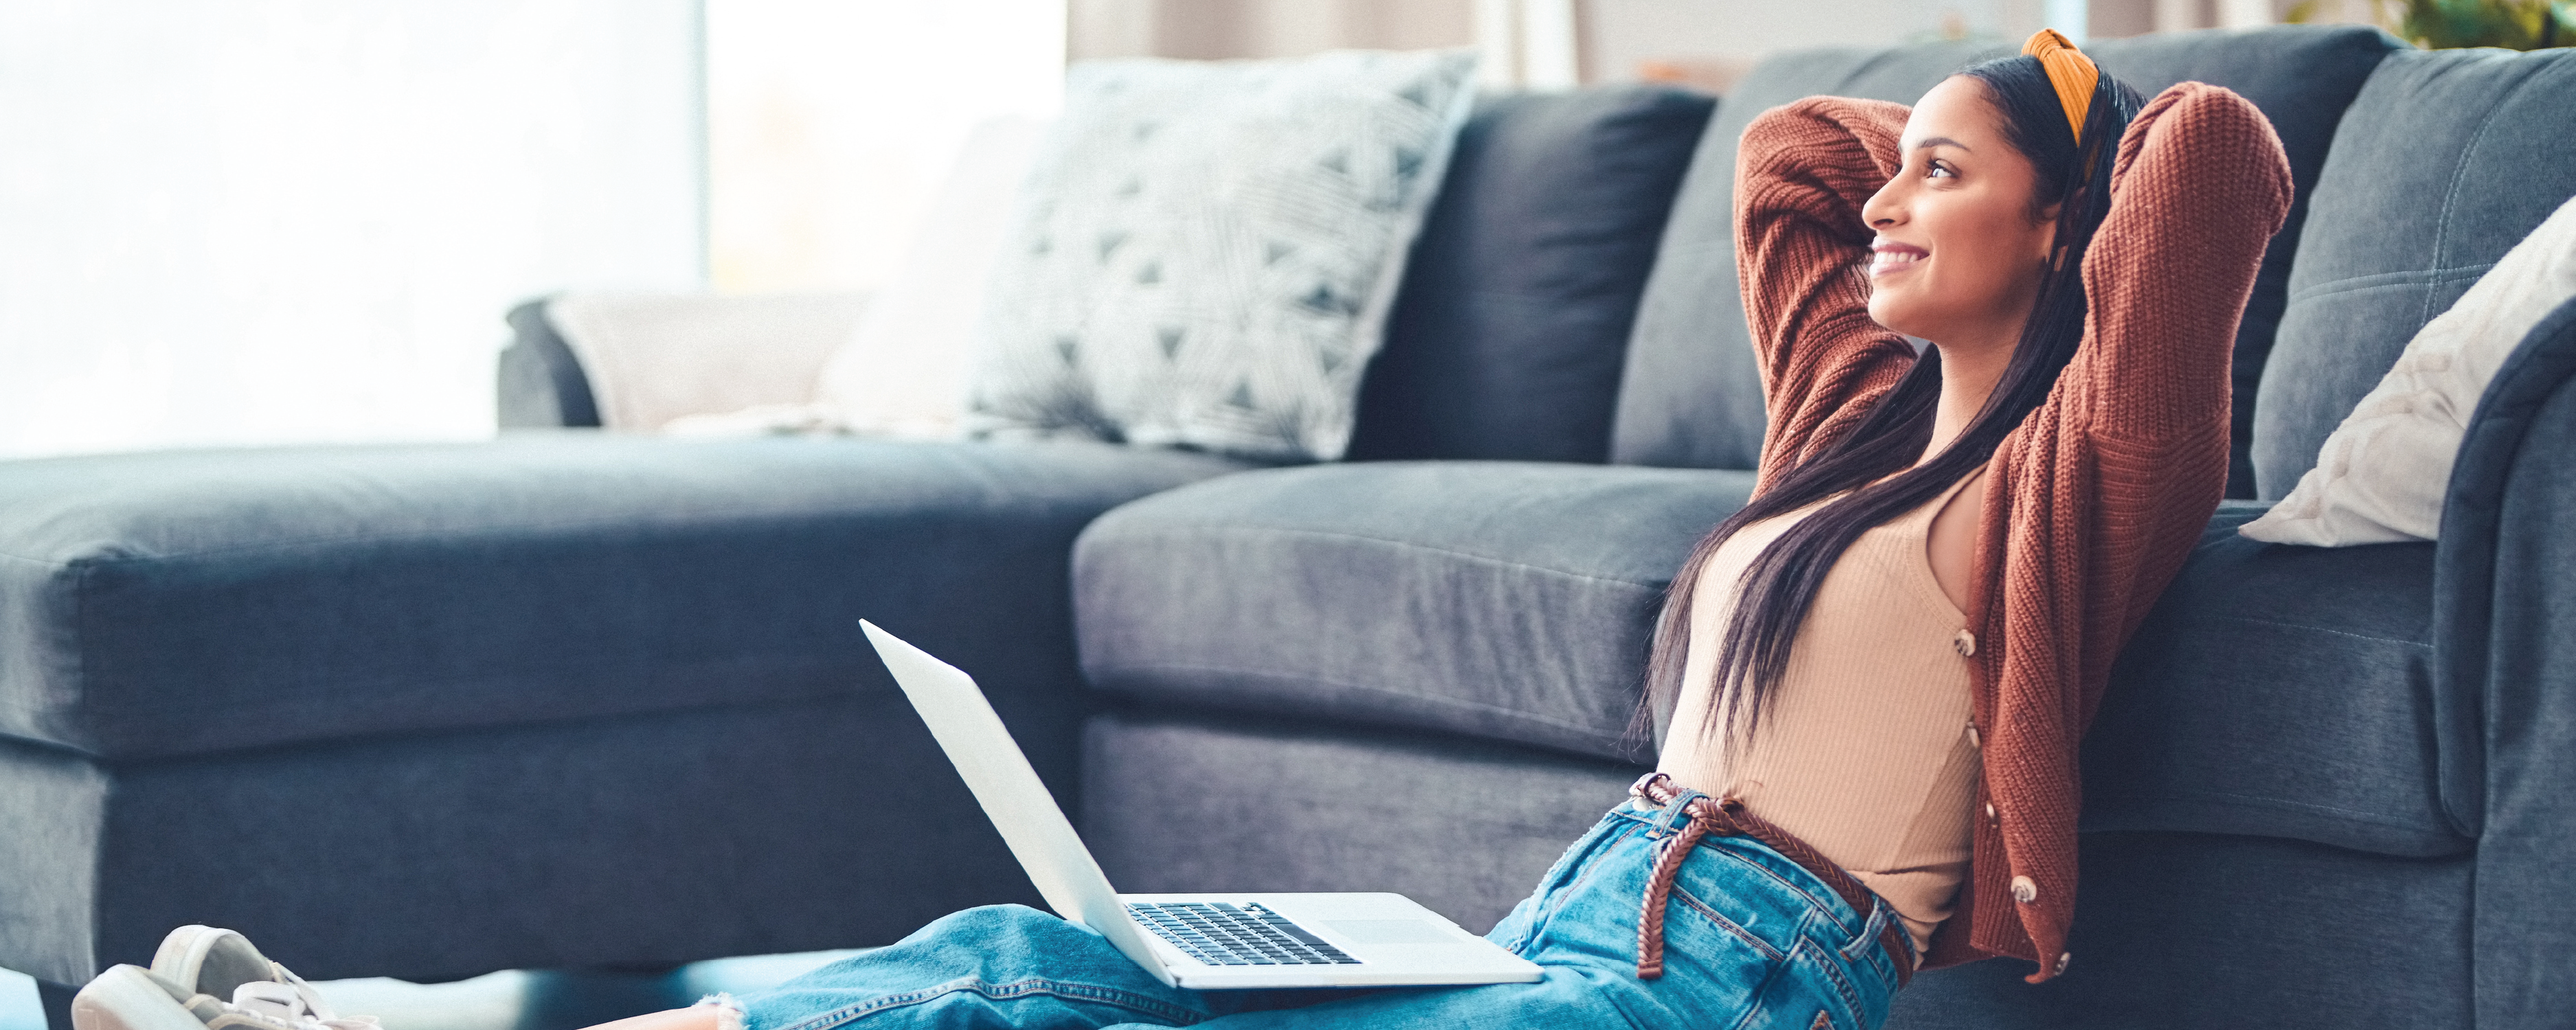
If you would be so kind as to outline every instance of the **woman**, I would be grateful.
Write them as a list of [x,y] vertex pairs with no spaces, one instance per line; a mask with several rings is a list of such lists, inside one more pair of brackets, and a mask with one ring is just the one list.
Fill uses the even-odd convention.
[[[2227,90],[2186,82],[2144,104],[2054,32],[2040,32],[2019,56],[1980,64],[1940,84],[1914,106],[1818,97],[1762,114],[1744,133],[1739,172],[1737,245],[1771,416],[1755,497],[1693,551],[1659,626],[1648,697],[1674,708],[1659,767],[1580,841],[1488,936],[1546,969],[1539,984],[1279,995],[1166,988],[1086,929],[1022,907],[979,908],[945,918],[898,944],[824,968],[769,993],[611,1023],[619,1030],[825,1030],[832,1027],[1186,1025],[1218,1017],[1227,1027],[1487,1024],[1873,1027],[1915,969],[2006,955],[2038,962],[2033,983],[2062,972],[2075,886],[2076,745],[2118,650],[2185,557],[2221,494],[2227,462],[2229,349],[2262,251],[2292,201],[2288,165],[2262,114]],[[306,989],[227,932],[185,927],[164,949],[163,980],[120,966],[84,991],[75,1012],[83,1030],[307,1025],[330,1018]]]

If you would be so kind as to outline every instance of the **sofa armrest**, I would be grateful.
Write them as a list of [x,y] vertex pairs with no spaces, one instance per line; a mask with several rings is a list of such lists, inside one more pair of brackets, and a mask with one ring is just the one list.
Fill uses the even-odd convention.
[[2436,559],[2435,731],[2442,743],[2442,793],[2454,819],[2478,838],[2474,923],[2477,1026],[2523,1028],[2561,1026],[2576,1002],[2576,968],[2562,959],[2576,944],[2576,832],[2576,673],[2576,536],[2564,528],[2576,512],[2576,301],[2569,301],[2540,322],[2499,370],[2470,421],[2451,478]]
[[598,427],[601,423],[588,379],[578,360],[544,314],[549,297],[522,302],[508,314],[507,321],[513,331],[513,341],[499,354],[497,409],[499,427],[506,429],[569,427]]
[[854,330],[869,301],[865,292],[732,296],[711,294],[563,293],[522,304],[509,315],[515,341],[499,356],[497,408],[501,427],[603,426],[610,429],[653,430],[681,416],[724,413],[764,405],[793,405],[811,402],[824,364]]

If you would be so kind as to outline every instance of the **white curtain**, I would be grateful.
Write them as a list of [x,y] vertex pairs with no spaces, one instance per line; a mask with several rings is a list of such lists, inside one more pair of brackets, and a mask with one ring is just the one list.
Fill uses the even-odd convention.
[[692,288],[706,281],[699,0],[234,0],[0,0],[0,456],[238,443],[469,438],[493,432],[493,356],[508,334],[499,319],[513,302],[544,291],[588,287]]

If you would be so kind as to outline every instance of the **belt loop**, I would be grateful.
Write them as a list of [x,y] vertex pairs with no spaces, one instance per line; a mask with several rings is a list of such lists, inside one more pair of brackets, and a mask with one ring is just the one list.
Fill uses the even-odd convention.
[[[1884,900],[1873,892],[1871,899],[1871,907],[1863,926],[1853,939],[1839,950],[1846,960],[1856,960],[1870,948],[1880,945],[1880,935],[1890,922],[1892,910]],[[1890,955],[1891,960],[1898,960],[1898,956]]]
[[1660,840],[1676,833],[1676,823],[1687,820],[1688,816],[1685,810],[1693,798],[1707,796],[1694,790],[1679,787],[1672,783],[1668,774],[1659,771],[1644,774],[1629,789],[1630,796],[1648,806],[1654,805],[1653,795],[1659,791],[1668,792],[1672,795],[1660,808],[1659,813],[1649,820],[1648,840]]
[[1693,800],[1707,796],[1695,790],[1683,788],[1678,790],[1653,821],[1654,831],[1650,833],[1650,839],[1659,839],[1675,833],[1675,823],[1691,819],[1685,810]]

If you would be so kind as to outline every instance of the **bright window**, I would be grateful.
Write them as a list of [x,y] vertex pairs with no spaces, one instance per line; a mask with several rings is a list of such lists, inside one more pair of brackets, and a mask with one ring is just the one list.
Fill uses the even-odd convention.
[[1047,117],[1061,102],[1066,17],[1064,0],[708,0],[712,247],[714,284],[727,292],[870,288],[886,283],[968,132],[986,119],[1015,115]]
[[183,3],[76,3],[0,0],[0,456],[233,443],[482,437],[493,433],[493,356],[508,336],[500,318],[512,303],[545,291],[582,287],[693,288],[705,282],[699,4],[694,0],[196,0]]

